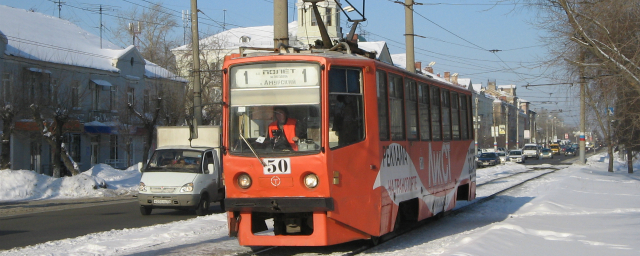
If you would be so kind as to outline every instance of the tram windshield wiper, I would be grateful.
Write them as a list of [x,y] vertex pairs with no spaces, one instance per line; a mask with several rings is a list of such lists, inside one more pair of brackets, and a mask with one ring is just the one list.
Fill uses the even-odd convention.
[[266,167],[266,165],[259,156],[255,150],[251,145],[245,138],[243,135],[244,131],[244,118],[245,114],[243,112],[242,117],[241,130],[239,136],[240,134],[240,137],[244,142],[250,149],[251,151],[261,164],[264,167]]

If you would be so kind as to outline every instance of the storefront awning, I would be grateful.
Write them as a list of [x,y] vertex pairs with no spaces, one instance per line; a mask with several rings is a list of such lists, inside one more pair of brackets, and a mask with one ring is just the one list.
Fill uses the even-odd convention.
[[85,123],[84,126],[84,131],[87,133],[98,133],[111,134],[111,127],[103,123],[95,121],[91,121],[93,122]]
[[109,82],[105,80],[93,79],[91,79],[91,81],[98,85],[105,86],[109,87],[113,85]]

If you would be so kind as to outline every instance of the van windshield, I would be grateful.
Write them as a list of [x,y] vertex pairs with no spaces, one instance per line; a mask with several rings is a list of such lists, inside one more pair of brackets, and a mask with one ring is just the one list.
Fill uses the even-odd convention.
[[182,149],[166,149],[164,150],[156,150],[150,160],[145,172],[176,172],[197,173],[201,173],[201,161],[203,152],[201,151]]

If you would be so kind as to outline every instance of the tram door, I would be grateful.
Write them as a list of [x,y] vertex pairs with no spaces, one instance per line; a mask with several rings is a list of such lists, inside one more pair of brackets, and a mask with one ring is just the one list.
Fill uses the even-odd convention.
[[334,211],[330,213],[329,217],[348,225],[371,234],[375,233],[380,228],[370,223],[376,223],[375,218],[379,202],[373,199],[372,185],[378,170],[372,170],[371,166],[376,165],[373,161],[376,150],[371,147],[365,139],[365,120],[363,96],[363,73],[361,68],[333,67],[329,70],[329,119],[328,140],[329,144],[328,159],[328,170],[333,182],[331,186],[331,195],[334,199]]

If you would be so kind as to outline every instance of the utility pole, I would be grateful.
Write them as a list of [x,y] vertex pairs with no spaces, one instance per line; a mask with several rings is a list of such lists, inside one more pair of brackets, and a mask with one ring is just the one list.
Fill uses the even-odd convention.
[[506,105],[506,114],[505,131],[505,151],[508,151],[509,149],[509,119],[510,115],[509,110],[509,105]]
[[413,16],[413,4],[414,4],[413,0],[405,0],[405,30],[406,52],[406,68],[410,73],[415,73],[415,65],[414,44],[414,39]]
[[198,22],[198,17],[197,0],[191,0],[192,41],[193,67],[192,73],[193,75],[194,97],[194,118],[198,125],[202,125],[202,115],[201,96],[200,73],[199,45]]
[[516,114],[516,136],[517,134],[516,141],[516,149],[520,148],[519,139],[519,121],[520,105],[520,101],[521,100],[517,99]]
[[57,4],[59,12],[58,14],[58,18],[61,18],[61,10],[62,4],[63,4],[67,2],[63,2],[60,0],[56,1],[58,2],[53,2]]
[[223,10],[223,31],[226,31],[226,11],[228,10],[224,9]]
[[480,123],[480,122],[478,114],[478,104],[479,100],[478,98],[478,94],[475,94],[475,115],[474,122],[475,120],[474,127],[475,149],[474,153],[477,154],[478,150],[478,130]]
[[102,50],[103,45],[102,44],[102,30],[103,26],[102,19],[102,13],[103,11],[102,4],[99,5],[100,22],[99,26],[101,27],[99,27],[100,33],[100,47]]
[[[579,146],[579,164],[586,164],[585,151],[586,147],[585,136],[586,108],[585,106],[586,104],[586,97],[585,92],[586,94],[585,74],[584,67],[580,66],[579,70],[580,80],[580,128],[579,139],[580,137]],[[581,56],[581,61],[584,60],[584,52]]]
[[[288,30],[288,0],[274,0],[274,49],[279,47],[280,44],[289,45]],[[328,44],[329,49],[331,43],[325,28],[324,29],[324,24],[319,13],[315,2],[312,2],[313,8],[318,21],[318,26],[321,30],[321,32],[323,27],[325,32],[322,32],[323,43]]]
[[183,44],[187,44],[187,33],[190,21],[190,15],[189,10],[182,10],[183,31]]

